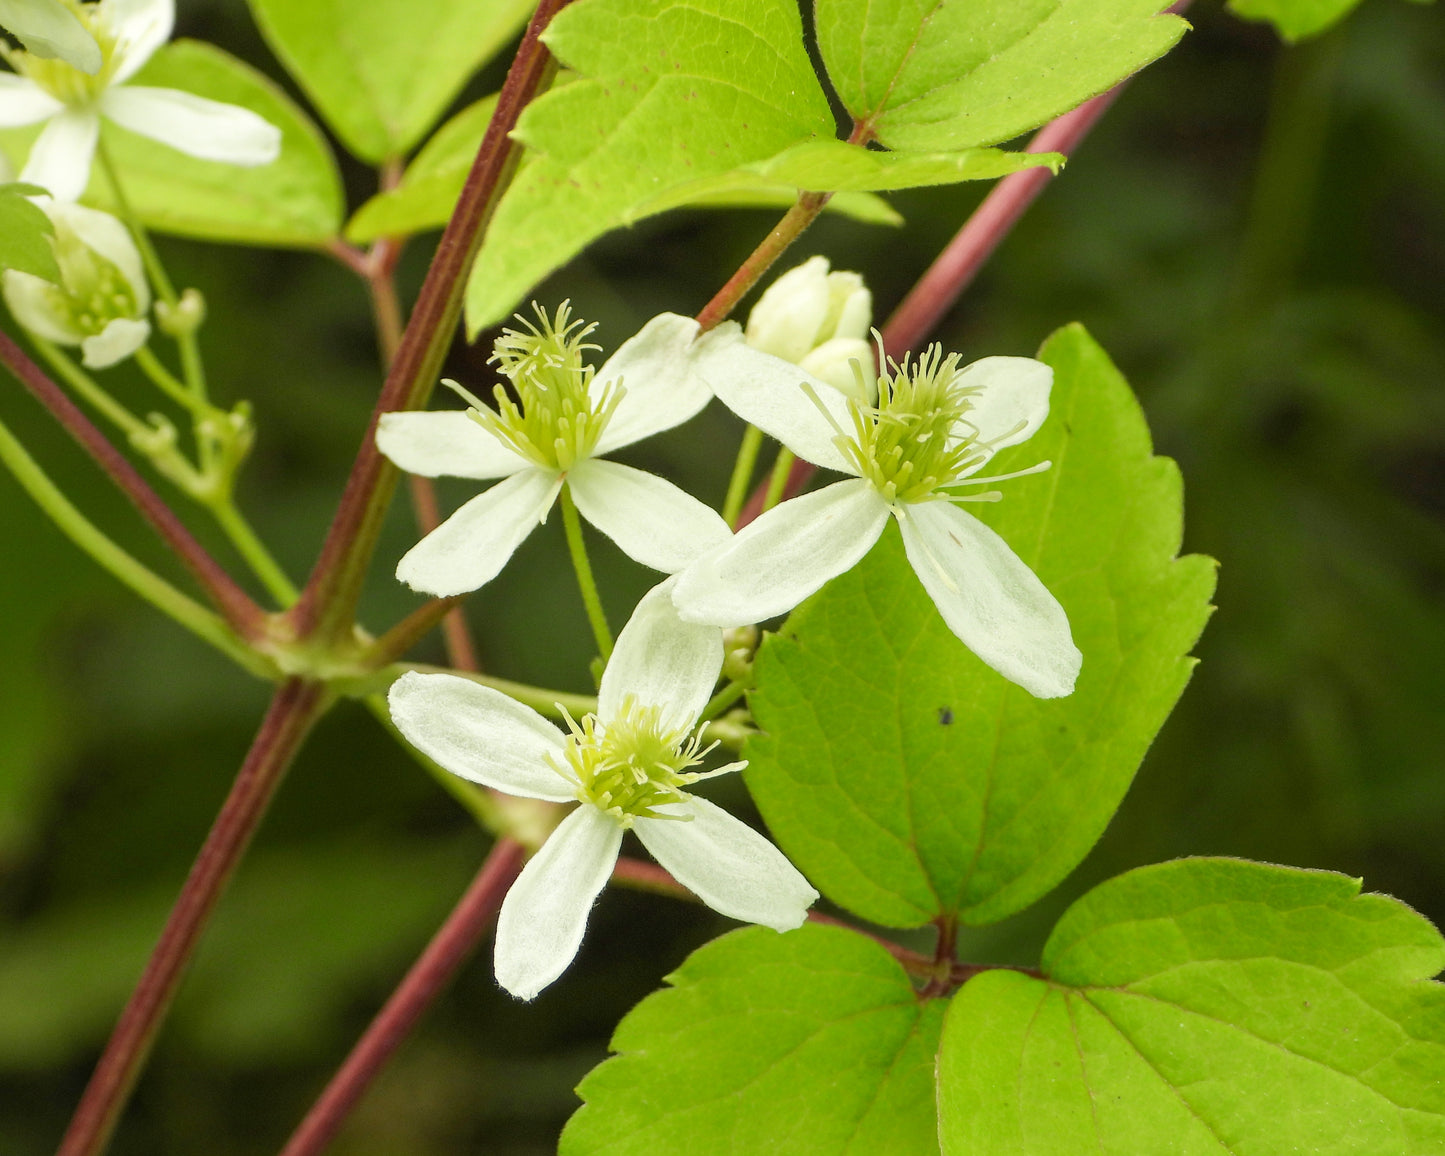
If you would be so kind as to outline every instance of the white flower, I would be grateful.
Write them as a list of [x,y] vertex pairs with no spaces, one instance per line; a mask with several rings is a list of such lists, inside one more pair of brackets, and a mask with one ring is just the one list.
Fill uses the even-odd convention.
[[94,38],[73,12],[60,0],[0,0],[0,25],[18,38],[29,52],[37,57],[62,60],[83,72],[92,75],[98,72],[102,64],[101,51]]
[[870,401],[876,396],[876,363],[868,338],[871,321],[872,296],[858,273],[839,271],[830,273],[827,259],[817,255],[779,277],[762,295],[749,316],[745,332],[748,345],[801,366],[806,372],[848,394]]
[[278,157],[281,139],[279,130],[254,112],[180,91],[124,84],[170,36],[174,20],[174,0],[100,0],[92,5],[70,0],[66,4],[98,42],[103,62],[93,76],[60,59],[45,59],[28,52],[5,52],[17,75],[0,73],[0,127],[15,127],[48,121],[33,145],[20,179],[46,188],[59,200],[76,201],[87,185],[102,118],[197,158],[245,166],[265,165]]
[[129,356],[147,341],[151,329],[145,317],[150,305],[150,294],[139,251],[126,225],[110,214],[73,204],[35,198],[55,226],[51,241],[62,278],[58,285],[19,270],[7,269],[0,281],[5,302],[18,323],[36,336],[60,344],[81,346],[83,365],[93,369],[105,368]]
[[661,865],[711,907],[727,916],[784,931],[801,925],[817,893],[772,843],[723,809],[684,790],[697,779],[741,769],[738,762],[703,775],[689,770],[707,753],[691,733],[714,688],[723,659],[722,631],[681,622],[671,604],[669,579],[645,596],[620,636],[601,681],[597,711],[563,733],[527,707],[494,690],[453,675],[407,673],[392,686],[389,698],[392,719],[411,743],[453,774],[511,794],[556,802],[580,801],[521,872],[501,906],[496,933],[495,970],[499,983],[518,998],[531,999],[563,973],[580,946],[590,908],[612,872],[625,830],[632,829]]
[[937,345],[916,362],[893,363],[880,379],[876,406],[844,395],[817,380],[800,384],[799,369],[720,335],[716,349],[704,342],[699,367],[723,403],[810,462],[854,477],[784,503],[749,525],[729,543],[680,574],[674,598],[683,619],[731,628],[786,613],[832,578],[858,563],[880,537],[890,515],[898,520],[909,561],[950,629],[989,666],[1040,698],[1071,694],[1081,663],[1063,608],[1000,536],[954,503],[998,499],[998,493],[960,496],[955,487],[995,482],[1048,468],[1049,463],[1000,477],[973,476],[998,450],[1027,440],[1047,417],[1052,370],[1028,358],[989,357],[959,369],[957,355],[943,358]]
[[720,515],[666,480],[599,457],[688,420],[712,395],[694,369],[697,323],[670,313],[655,317],[596,372],[583,361],[592,327],[569,321],[565,303],[551,320],[538,308],[541,325],[503,332],[492,359],[515,388],[520,406],[498,386],[496,412],[475,399],[470,411],[384,413],[377,432],[377,446],[393,463],[413,474],[504,480],[464,505],[402,558],[396,576],[414,588],[441,597],[474,590],[492,579],[535,527],[545,519],[565,482],[581,515],[614,540],[628,556],[652,568],[672,574],[731,536]]

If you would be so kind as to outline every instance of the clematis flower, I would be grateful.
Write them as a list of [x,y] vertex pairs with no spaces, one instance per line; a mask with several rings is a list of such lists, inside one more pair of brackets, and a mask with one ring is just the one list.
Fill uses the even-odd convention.
[[128,228],[111,214],[77,205],[35,198],[54,226],[51,243],[61,275],[59,285],[16,269],[5,269],[0,285],[6,304],[17,322],[36,336],[63,345],[80,345],[83,364],[92,369],[105,368],[131,355],[149,339],[150,327],[145,317],[150,305],[150,293],[140,254]]
[[727,916],[784,931],[799,926],[818,894],[770,841],[719,807],[686,791],[697,780],[742,769],[741,761],[710,772],[693,771],[707,752],[693,731],[717,681],[723,658],[722,631],[680,621],[672,604],[670,578],[644,597],[619,637],[600,684],[597,712],[561,732],[531,709],[497,691],[453,675],[408,673],[392,685],[389,700],[392,718],[407,740],[455,775],[511,794],[560,803],[579,801],[522,871],[502,903],[496,931],[494,971],[502,987],[528,1001],[562,974],[578,951],[591,907],[613,870],[625,831],[631,829],[664,868],[711,907]]
[[377,434],[377,448],[399,467],[414,474],[503,480],[464,505],[402,558],[396,576],[415,589],[440,597],[471,591],[491,580],[535,527],[546,518],[564,483],[581,513],[635,561],[672,574],[731,536],[719,514],[665,480],[600,457],[689,419],[711,399],[709,388],[694,370],[696,321],[669,313],[656,316],[597,371],[583,361],[593,326],[571,321],[565,302],[552,319],[537,307],[539,324],[504,332],[491,359],[513,386],[520,405],[499,386],[495,388],[496,411],[447,382],[474,403],[468,411],[399,412],[382,415]]
[[876,396],[876,362],[868,340],[872,305],[871,294],[858,273],[841,271],[829,272],[829,261],[817,255],[779,277],[765,291],[749,315],[745,333],[748,345],[798,365],[811,375],[858,399],[870,401]]
[[99,0],[95,3],[65,0],[66,5],[98,43],[102,62],[92,76],[63,59],[47,59],[32,52],[5,50],[16,75],[0,73],[0,127],[17,127],[47,121],[30,153],[20,179],[47,188],[58,200],[75,201],[87,185],[102,118],[192,156],[241,166],[257,166],[271,162],[279,155],[281,132],[253,111],[175,90],[125,84],[172,34],[175,0]]
[[17,37],[32,55],[48,59],[60,59],[86,74],[95,75],[101,67],[102,56],[95,39],[73,12],[60,0],[0,0],[0,25]]
[[678,578],[674,599],[683,619],[725,627],[754,623],[784,613],[865,557],[892,517],[898,521],[909,561],[949,627],[983,662],[1039,698],[1071,694],[1082,661],[1062,606],[1000,536],[957,504],[999,499],[999,492],[963,495],[958,488],[993,483],[1048,468],[1049,463],[991,478],[976,475],[998,450],[1026,441],[1046,418],[1053,371],[1033,358],[989,357],[960,369],[958,355],[944,356],[936,344],[917,361],[892,362],[880,379],[876,406],[845,395],[815,379],[800,383],[800,369],[748,347],[729,343],[724,332],[716,349],[704,344],[699,366],[723,403],[806,460],[853,477],[782,504],[758,518],[727,544],[686,569]]

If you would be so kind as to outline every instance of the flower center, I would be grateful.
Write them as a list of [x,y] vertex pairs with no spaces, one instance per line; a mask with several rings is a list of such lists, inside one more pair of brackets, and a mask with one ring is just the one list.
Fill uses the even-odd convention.
[[626,828],[638,818],[687,820],[687,815],[658,814],[658,807],[685,802],[691,797],[682,789],[705,776],[687,769],[699,764],[714,744],[704,748],[697,736],[689,736],[686,728],[668,728],[662,720],[660,707],[639,705],[630,695],[624,702],[620,716],[604,726],[593,714],[585,715],[580,725],[567,715],[570,733],[563,754],[566,768],[553,763],[554,770],[578,785],[577,799],[599,807]]
[[126,54],[130,43],[119,36],[107,14],[103,3],[83,3],[79,0],[59,0],[94,37],[101,52],[102,64],[96,75],[88,75],[62,60],[41,58],[23,50],[6,46],[0,47],[0,52],[17,73],[24,75],[44,91],[65,105],[73,107],[87,107],[110,86],[115,72]]
[[115,318],[135,318],[142,312],[134,287],[115,264],[84,243],[74,231],[58,221],[51,241],[61,274],[61,285],[46,285],[44,290],[46,303],[77,332],[90,336],[99,334]]
[[565,301],[551,318],[534,302],[538,325],[518,316],[526,330],[507,329],[495,343],[490,359],[509,382],[515,397],[501,385],[494,386],[495,412],[451,382],[447,383],[471,402],[470,416],[520,455],[544,468],[565,472],[577,462],[592,457],[602,433],[625,392],[620,379],[609,383],[596,398],[589,391],[596,369],[583,361],[587,351],[601,348],[585,341],[596,325],[570,320],[570,306]]

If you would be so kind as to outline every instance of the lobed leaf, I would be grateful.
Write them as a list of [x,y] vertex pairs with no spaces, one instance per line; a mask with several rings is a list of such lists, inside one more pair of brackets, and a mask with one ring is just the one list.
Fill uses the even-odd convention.
[[812,1156],[917,1156],[938,1149],[931,1075],[945,1006],[939,1000],[920,1003],[904,970],[877,943],[843,928],[808,924],[784,935],[756,927],[733,932],[695,951],[668,980],[672,987],[645,998],[620,1024],[611,1045],[618,1054],[593,1070],[577,1089],[585,1104],[570,1120],[560,1142],[562,1156],[682,1153],[697,1156],[746,1156],[751,1153],[805,1152]]
[[433,126],[473,73],[517,33],[533,7],[531,0],[470,0],[466,3],[433,0],[249,0],[252,12],[267,42],[350,152],[373,164],[405,155]]
[[26,198],[31,195],[44,194],[45,190],[33,185],[11,183],[0,185],[0,270],[13,269],[33,275],[54,283],[60,281],[60,273],[50,241],[54,226],[44,212]]
[[1005,1152],[1036,1156],[1075,1152],[1276,1155],[1306,1151],[1317,1156],[1423,1156],[1445,1147],[1445,987],[1427,981],[1445,965],[1445,942],[1426,920],[1388,896],[1359,895],[1359,882],[1339,875],[1224,859],[1192,859],[1141,868],[1103,884],[1070,907],[1044,948],[1043,980],[1004,970],[987,972],[966,983],[949,1008],[939,1055],[938,1084],[941,1140],[948,1156]]
[[1066,609],[1084,663],[1076,691],[1065,699],[1037,700],[984,665],[950,633],[917,580],[892,526],[865,561],[807,601],[760,650],[752,707],[763,734],[748,743],[746,780],[779,845],[831,900],[878,924],[914,927],[943,916],[983,925],[1020,910],[1051,889],[1082,859],[1109,822],[1151,741],[1182,691],[1193,664],[1187,656],[1209,613],[1215,566],[1204,557],[1178,558],[1183,494],[1174,463],[1153,456],[1144,417],[1122,377],[1081,326],[1070,326],[1051,337],[1040,354],[1056,371],[1050,417],[1031,441],[1000,453],[988,472],[1003,474],[1047,458],[1050,471],[1005,483],[1002,502],[974,508],[1031,566]]

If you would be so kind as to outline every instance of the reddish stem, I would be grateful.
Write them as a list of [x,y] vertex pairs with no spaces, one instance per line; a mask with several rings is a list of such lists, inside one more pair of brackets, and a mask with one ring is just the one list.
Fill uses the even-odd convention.
[[292,678],[282,683],[277,689],[246,758],[173,907],[157,945],[98,1062],[58,1150],[57,1156],[94,1156],[104,1150],[137,1079],[207,921],[258,826],[282,778],[309,731],[330,702],[324,686]]
[[509,137],[523,108],[547,84],[557,65],[540,40],[540,33],[568,0],[542,0],[534,13],[499,96],[499,101],[450,221],[444,231],[392,364],[316,565],[298,603],[289,614],[299,637],[344,637],[350,631],[366,568],[399,473],[375,448],[374,432],[381,413],[419,408],[434,386],[461,312],[467,274],[495,208],[520,159],[521,147]]
[[520,843],[505,837],[495,844],[474,881],[353,1049],[283,1149],[280,1156],[314,1156],[324,1150],[382,1068],[470,954],[495,917],[505,895],[521,869],[524,856]]
[[126,496],[197,581],[217,611],[242,638],[255,641],[263,632],[266,613],[248,596],[196,540],[173,511],[60,388],[6,335],[0,332],[0,360],[51,414]]
[[724,285],[695,317],[704,333],[724,321],[738,303],[791,244],[821,212],[832,195],[828,193],[802,192],[795,203]]

